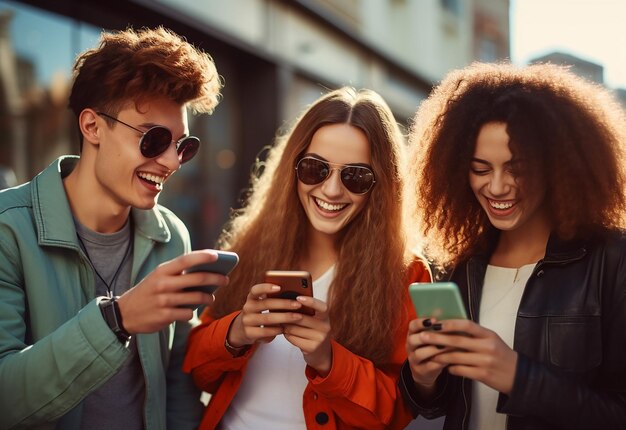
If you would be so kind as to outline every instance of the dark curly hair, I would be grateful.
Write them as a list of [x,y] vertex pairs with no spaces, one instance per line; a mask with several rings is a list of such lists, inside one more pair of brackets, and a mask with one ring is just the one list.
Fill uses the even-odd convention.
[[451,72],[422,104],[417,112],[410,137],[411,153],[410,163],[412,186],[417,194],[415,210],[422,221],[421,229],[426,236],[427,254],[443,266],[453,265],[477,252],[486,252],[498,233],[492,226],[470,188],[468,175],[479,129],[487,122],[501,122],[506,124],[512,155],[523,162],[523,176],[531,185],[541,180],[546,186],[546,207],[551,218],[554,233],[563,238],[585,235],[599,228],[623,227],[625,223],[625,185],[623,148],[625,141],[624,112],[606,89],[578,77],[563,67],[547,64],[518,68],[509,64],[477,64]]
[[[162,97],[180,104],[187,104],[196,112],[212,112],[219,100],[222,83],[213,61],[209,55],[195,47],[173,32],[162,27],[152,29],[128,30],[101,33],[99,47],[83,52],[77,59],[73,68],[74,80],[69,100],[69,106],[77,117],[86,108],[92,108],[115,115],[129,102],[140,103],[147,98]],[[82,150],[82,134],[80,141]]]

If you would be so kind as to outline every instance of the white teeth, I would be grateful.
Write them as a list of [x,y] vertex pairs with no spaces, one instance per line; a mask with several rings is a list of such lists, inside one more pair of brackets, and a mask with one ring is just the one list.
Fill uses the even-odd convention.
[[322,208],[329,211],[338,211],[342,209],[348,205],[346,204],[331,204],[324,201],[318,198],[315,198],[316,203]]
[[138,172],[138,176],[144,179],[146,179],[155,183],[161,186],[165,179],[165,177],[143,172]]
[[495,208],[498,209],[503,210],[511,208],[513,205],[513,203],[502,203],[498,202],[490,201],[490,205]]

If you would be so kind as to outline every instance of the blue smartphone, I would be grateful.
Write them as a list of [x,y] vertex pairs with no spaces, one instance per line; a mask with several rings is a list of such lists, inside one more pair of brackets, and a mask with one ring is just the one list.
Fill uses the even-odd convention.
[[465,309],[458,287],[454,282],[436,282],[434,283],[414,283],[409,286],[409,293],[417,314],[419,318],[426,318],[435,317],[438,321],[449,319],[467,319],[467,315]]
[[[226,276],[229,275],[239,262],[239,258],[237,254],[233,252],[217,250],[218,258],[216,261],[209,263],[205,263],[193,266],[190,268],[185,270],[185,273],[206,272],[218,273]],[[212,294],[218,287],[214,285],[202,285],[200,286],[194,286],[185,288],[185,290],[192,291],[200,291]]]

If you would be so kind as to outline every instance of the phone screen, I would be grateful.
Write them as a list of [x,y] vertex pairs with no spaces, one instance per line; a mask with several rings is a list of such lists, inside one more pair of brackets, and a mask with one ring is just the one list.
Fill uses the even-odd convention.
[[465,308],[457,285],[452,282],[437,282],[433,283],[414,283],[409,286],[409,292],[415,308],[418,317],[423,318],[434,317],[438,320],[455,319],[467,319]]
[[[185,270],[185,273],[202,272],[207,272],[218,273],[226,276],[231,273],[238,263],[240,259],[236,253],[227,251],[216,251],[218,255],[218,259],[216,261],[209,263],[205,263],[193,266],[190,268]],[[218,288],[214,285],[203,285],[199,286],[188,287],[185,289],[192,291],[202,291],[211,294]]]

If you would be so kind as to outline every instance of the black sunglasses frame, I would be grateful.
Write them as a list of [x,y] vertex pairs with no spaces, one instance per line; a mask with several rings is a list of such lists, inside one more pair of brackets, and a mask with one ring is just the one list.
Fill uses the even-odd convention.
[[[142,134],[139,143],[140,153],[147,158],[156,158],[165,152],[173,142],[176,144],[176,149],[180,164],[185,163],[192,159],[198,152],[200,144],[200,139],[194,136],[187,136],[182,138],[178,141],[173,141],[171,131],[166,127],[157,125],[152,127],[146,131],[137,128],[103,112],[95,112],[97,115],[102,116],[126,126]],[[169,136],[167,144],[154,143],[156,138],[149,138],[157,132],[161,132],[165,131]]]
[[[346,164],[347,165],[333,163],[308,155],[298,159],[295,169],[297,178],[306,185],[317,185],[322,183],[328,179],[331,175],[333,170],[339,170],[340,175],[340,179],[343,185],[350,193],[358,195],[364,195],[371,191],[376,182],[375,176],[373,171],[370,167],[358,165],[354,165]],[[362,169],[371,174],[372,180],[367,190],[360,192],[356,192],[351,189],[350,182],[346,183],[346,182],[351,180],[344,178],[343,171],[346,169]],[[326,176],[315,182],[305,181],[301,178],[299,168],[301,163],[306,160],[313,160],[324,165],[328,172]],[[353,179],[355,182],[359,181]]]

